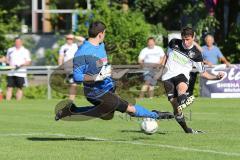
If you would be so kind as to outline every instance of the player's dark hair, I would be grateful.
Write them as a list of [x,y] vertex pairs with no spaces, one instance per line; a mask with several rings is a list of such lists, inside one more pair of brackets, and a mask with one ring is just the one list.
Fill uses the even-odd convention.
[[89,27],[88,34],[90,38],[95,38],[99,33],[104,32],[105,28],[106,30],[106,26],[103,22],[99,21],[96,21],[92,23],[91,23]]
[[194,30],[190,27],[186,26],[187,27],[183,27],[181,30],[181,36],[184,37],[189,36],[194,37]]
[[147,40],[148,43],[151,39],[152,40],[155,42],[155,38],[154,37],[149,37]]

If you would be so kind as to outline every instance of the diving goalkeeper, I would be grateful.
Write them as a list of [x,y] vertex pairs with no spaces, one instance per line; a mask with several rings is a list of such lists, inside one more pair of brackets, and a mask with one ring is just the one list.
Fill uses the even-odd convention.
[[66,100],[59,103],[56,108],[56,113],[55,120],[63,119],[67,117],[76,116],[84,117],[84,120],[94,118],[100,118],[105,120],[109,120],[113,118],[115,110],[124,113],[125,112],[134,117],[147,117],[157,119],[173,118],[173,114],[169,112],[150,111],[139,105],[135,104],[131,104],[120,97],[114,93],[116,87],[114,81],[111,77],[111,67],[108,63],[108,59],[103,41],[105,37],[106,31],[106,27],[104,23],[99,21],[96,21],[91,24],[88,31],[89,37],[79,48],[74,57],[73,62],[73,78],[76,83],[83,83],[84,89],[84,94],[86,98],[93,106],[78,107],[70,100]]

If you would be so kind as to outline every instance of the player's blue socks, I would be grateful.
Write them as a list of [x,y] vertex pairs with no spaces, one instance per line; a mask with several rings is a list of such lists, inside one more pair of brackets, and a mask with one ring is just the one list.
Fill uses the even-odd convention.
[[136,105],[134,106],[136,111],[134,114],[135,117],[143,117],[152,118],[156,119],[160,117],[159,116],[156,112],[152,112],[143,107],[139,105]]

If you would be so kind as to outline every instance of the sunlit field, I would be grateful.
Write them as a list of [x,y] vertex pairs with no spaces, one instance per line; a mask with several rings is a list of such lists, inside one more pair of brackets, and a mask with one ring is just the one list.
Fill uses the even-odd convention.
[[[135,118],[130,118],[124,114],[116,113],[114,119],[109,121],[105,121],[98,119],[83,121],[72,122],[68,121],[54,121],[54,108],[59,100],[24,100],[20,102],[14,101],[8,102],[4,101],[0,103],[0,159],[5,160],[49,160],[59,160],[63,159],[72,160],[79,159],[83,160],[88,159],[97,160],[95,159],[110,160],[146,160],[155,159],[167,160],[171,159],[184,160],[191,160],[195,159],[206,160],[240,159],[240,99],[209,99],[197,98],[194,104],[184,111],[187,118],[187,123],[194,129],[204,130],[205,134],[197,134],[193,135],[184,133],[174,120],[163,120],[159,121],[159,128],[158,132],[152,135],[147,135],[141,132],[139,125],[142,120]],[[139,101],[137,103],[145,106],[150,109],[156,109],[164,111],[171,111],[171,107],[167,100],[164,98],[147,99]],[[88,103],[82,99],[78,99],[76,104],[83,105]],[[190,108],[191,110],[191,118],[190,115]]]

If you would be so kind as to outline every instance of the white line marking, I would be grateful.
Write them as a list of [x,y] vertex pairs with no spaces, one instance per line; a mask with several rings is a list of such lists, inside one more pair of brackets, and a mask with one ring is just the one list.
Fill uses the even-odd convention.
[[117,141],[109,139],[100,138],[96,137],[83,136],[75,135],[69,135],[58,133],[18,133],[20,134],[14,133],[8,133],[4,134],[0,134],[0,137],[17,137],[36,136],[51,136],[69,138],[80,138],[88,140],[103,141],[113,143],[130,144],[134,145],[147,146],[163,148],[167,148],[171,149],[188,151],[195,152],[207,153],[214,154],[229,156],[233,156],[240,157],[240,153],[228,152],[211,150],[199,149],[196,148],[182,147],[170,145],[158,144],[150,144],[141,142],[123,141]]
[[130,144],[137,145],[148,146],[157,147],[164,148],[168,148],[178,150],[182,150],[196,152],[210,153],[214,154],[218,154],[228,156],[235,156],[240,157],[240,153],[223,152],[222,151],[208,150],[192,148],[185,147],[181,147],[169,145],[157,144],[148,144],[140,142],[123,141],[109,141],[112,142],[121,143]]

